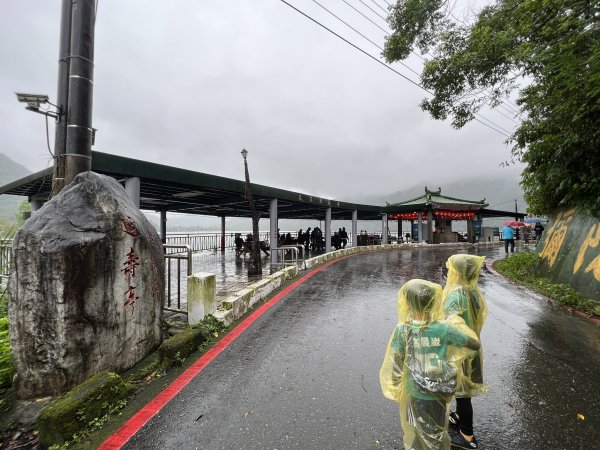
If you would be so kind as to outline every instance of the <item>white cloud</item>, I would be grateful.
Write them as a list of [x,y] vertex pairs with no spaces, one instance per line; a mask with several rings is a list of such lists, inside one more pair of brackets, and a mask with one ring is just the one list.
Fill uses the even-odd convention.
[[[280,2],[269,0],[208,1],[100,0],[96,29],[94,107],[94,126],[98,129],[97,150],[240,179],[244,171],[239,150],[247,147],[252,180],[258,183],[351,201],[357,196],[396,191],[419,183],[426,178],[447,181],[477,175],[501,176],[507,171],[498,165],[511,156],[502,136],[476,122],[457,132],[447,123],[434,121],[417,107],[424,93],[315,25]],[[6,66],[0,74],[0,151],[32,170],[40,170],[48,164],[43,117],[27,112],[15,101],[13,91],[31,91],[56,95],[56,83],[60,6],[60,1],[5,0],[0,18],[0,57]],[[332,27],[375,55],[380,52],[309,2],[294,1],[295,5]],[[382,46],[383,33],[339,2],[329,6]],[[506,127],[508,120],[491,112],[489,116]],[[400,71],[414,78],[403,66],[394,65]],[[410,60],[411,67],[418,68],[419,60]]]

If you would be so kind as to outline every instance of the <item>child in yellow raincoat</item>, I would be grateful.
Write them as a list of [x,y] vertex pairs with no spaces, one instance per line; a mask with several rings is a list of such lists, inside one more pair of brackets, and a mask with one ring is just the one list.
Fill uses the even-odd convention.
[[400,289],[398,296],[398,323],[391,336],[380,372],[380,381],[384,395],[400,404],[401,425],[404,432],[404,445],[407,450],[446,450],[450,448],[450,438],[448,432],[448,415],[450,401],[460,379],[460,373],[455,366],[463,360],[467,348],[474,349],[479,348],[479,342],[476,336],[459,317],[454,317],[449,321],[444,321],[441,307],[442,289],[440,285],[428,281],[415,279],[408,282]]
[[[446,318],[461,317],[469,328],[475,332],[478,340],[487,315],[487,308],[485,299],[478,287],[478,282],[481,268],[485,257],[466,254],[457,254],[450,257],[447,262],[448,274],[447,282],[443,292],[443,308]],[[479,449],[473,430],[473,411],[471,401],[471,397],[483,394],[489,390],[488,386],[483,383],[483,359],[482,348],[468,355],[462,365],[463,376],[455,394],[457,406],[456,412],[451,412],[449,418],[451,427],[457,429],[452,434],[452,445],[459,448],[468,449]]]

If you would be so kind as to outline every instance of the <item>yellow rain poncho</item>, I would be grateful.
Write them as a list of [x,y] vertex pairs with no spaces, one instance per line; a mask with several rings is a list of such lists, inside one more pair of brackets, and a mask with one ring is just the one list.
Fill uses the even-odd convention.
[[448,320],[443,320],[443,311],[441,307],[442,286],[428,281],[415,279],[408,282],[400,289],[398,296],[398,322],[390,338],[380,373],[380,380],[383,393],[386,397],[399,403],[401,424],[404,432],[404,444],[406,449],[415,450],[450,450],[450,438],[447,431],[449,407],[450,401],[460,381],[461,373],[457,368],[470,350],[479,348],[479,342],[475,334],[460,317],[454,316]]
[[[450,320],[454,317],[460,317],[475,332],[478,340],[488,312],[485,299],[478,287],[480,271],[486,257],[466,254],[457,254],[450,257],[446,264],[448,271],[447,283],[443,291],[443,307],[444,315]],[[481,348],[476,352],[471,353],[465,360],[462,365],[463,376],[455,394],[458,397],[473,397],[487,392],[490,388],[483,383],[483,353]]]

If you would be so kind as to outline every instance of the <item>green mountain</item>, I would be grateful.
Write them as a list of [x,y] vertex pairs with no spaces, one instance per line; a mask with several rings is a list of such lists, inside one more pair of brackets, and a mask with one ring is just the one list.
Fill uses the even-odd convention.
[[[0,154],[0,186],[3,186],[11,182],[26,176],[31,173],[28,169],[12,160],[7,156],[1,153]],[[8,195],[0,195],[0,218],[7,219],[13,223],[20,204],[25,197]]]

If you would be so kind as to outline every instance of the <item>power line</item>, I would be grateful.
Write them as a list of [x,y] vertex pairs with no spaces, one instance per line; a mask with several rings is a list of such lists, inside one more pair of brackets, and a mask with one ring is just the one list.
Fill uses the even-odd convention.
[[[391,36],[391,33],[380,26],[367,16],[345,0],[341,0],[346,4],[358,13],[363,17],[376,26],[389,36]],[[509,99],[502,100],[504,101],[497,106],[502,108],[511,114],[517,115],[521,113],[520,112],[516,104],[514,108],[506,106],[504,103],[510,104],[511,103]],[[494,109],[500,114],[507,118],[515,123],[519,123],[513,119],[515,117],[510,117],[497,110],[495,106],[491,108]],[[420,55],[412,49],[410,53],[417,57],[423,61],[426,61],[424,57]],[[450,12],[449,15],[454,19],[460,22],[460,20]],[[390,11],[387,11],[379,5],[372,0],[370,0],[382,8],[387,14]],[[486,89],[485,92],[490,93],[490,89]],[[369,9],[374,12],[380,17],[382,17],[370,8]],[[386,3],[390,6],[392,5],[386,1]],[[433,55],[428,54],[429,56],[433,58]],[[362,2],[364,6],[364,2],[360,1]]]
[[420,88],[425,90],[420,84],[412,80],[367,52],[343,37],[318,21],[297,8],[285,0],[279,0],[302,15],[334,35],[346,43],[367,56],[400,76],[416,86]]
[[[380,26],[362,12],[346,1],[348,0],[342,0],[343,2],[363,17],[381,30],[389,36],[391,36],[391,33]],[[496,107],[491,107],[497,112],[514,123],[518,123],[514,118],[507,115],[496,109]],[[502,103],[497,106],[502,107],[511,114],[519,114],[518,110],[511,110]],[[325,9],[331,14],[339,20],[343,22],[352,29],[359,34],[364,37],[360,32],[351,27],[338,17],[328,10],[321,5],[320,6]],[[411,50],[411,54],[417,57],[423,61],[425,61],[425,58],[416,52]],[[406,65],[401,62],[399,63],[403,65],[413,72],[420,76],[421,75]],[[381,50],[383,51],[384,49],[378,45],[373,43],[373,41],[367,38],[364,38],[375,45]],[[489,93],[488,89],[485,91]],[[429,56],[433,57],[432,55]]]
[[[351,29],[382,51],[385,49],[376,43],[357,30],[345,21],[331,11],[316,0],[312,1],[329,13],[331,15]],[[399,63],[406,68],[415,74],[420,77],[420,73],[410,67],[406,64],[400,61]]]
[[[334,13],[316,0],[312,0],[315,3],[331,15],[369,42],[382,51],[385,49],[366,36]],[[403,62],[399,61],[399,65],[400,64],[415,74],[420,77],[420,73],[419,73]],[[486,118],[483,119],[486,120],[507,133],[511,132],[496,124],[490,120]],[[516,123],[511,117],[506,115],[499,111],[498,112],[504,116],[509,119]]]
[[[311,21],[313,22],[351,46],[379,64],[418,87],[432,96],[435,95],[418,83],[412,80],[403,74],[356,45],[321,23],[285,0],[280,0],[280,1]],[[508,138],[511,136],[500,130],[503,128],[482,116],[478,113],[474,114],[495,125],[493,126],[488,124],[476,118],[472,119]],[[507,130],[503,130],[509,133]]]
[[388,12],[388,10],[387,10],[374,0],[371,0],[372,4],[373,3],[387,14]]
[[368,5],[362,0],[360,0],[358,1],[362,4],[387,23],[387,18],[382,16],[376,11]]
[[382,27],[367,16],[362,12],[349,3],[345,0],[342,0],[344,3],[354,10],[359,14],[366,19],[385,33],[389,35],[389,32]]

